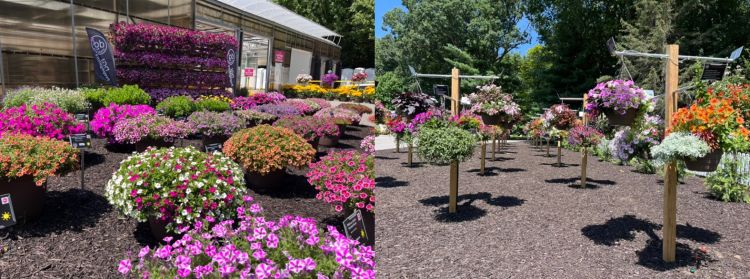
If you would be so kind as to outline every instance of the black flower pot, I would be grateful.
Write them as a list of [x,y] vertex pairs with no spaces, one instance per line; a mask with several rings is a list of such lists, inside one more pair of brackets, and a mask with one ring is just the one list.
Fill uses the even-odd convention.
[[718,149],[706,154],[704,157],[698,158],[694,160],[686,160],[685,163],[687,169],[692,171],[705,172],[712,172],[716,170],[720,162],[724,152],[720,149]]
[[14,213],[18,220],[22,220],[27,221],[36,219],[40,217],[43,211],[47,188],[46,182],[41,186],[36,185],[32,176],[27,175],[19,178],[13,178],[9,179],[4,177],[0,177],[0,195],[10,194],[11,196]]
[[603,112],[607,118],[610,126],[629,126],[633,124],[638,113],[638,109],[630,108],[623,115],[618,112],[613,110],[604,110]]
[[490,125],[497,126],[501,124],[502,117],[501,117],[500,113],[498,113],[494,115],[489,115],[485,113],[480,113],[482,120],[485,125]]

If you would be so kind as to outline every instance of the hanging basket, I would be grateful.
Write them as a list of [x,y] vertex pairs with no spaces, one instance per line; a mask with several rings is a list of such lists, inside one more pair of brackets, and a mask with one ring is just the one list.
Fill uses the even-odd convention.
[[47,189],[46,190],[47,185],[38,186],[35,184],[32,176],[25,176],[18,178],[13,178],[9,180],[3,177],[0,177],[0,195],[10,194],[15,215],[20,220],[22,219],[27,221],[36,219],[42,215]]
[[703,172],[712,172],[716,170],[723,155],[723,151],[721,149],[717,149],[707,154],[703,157],[693,160],[686,160],[685,163],[687,169],[692,171]]
[[498,113],[494,115],[489,115],[485,113],[480,113],[482,120],[485,125],[490,125],[497,126],[501,124],[502,118],[500,113]]
[[630,108],[623,115],[618,112],[613,110],[604,110],[603,112],[607,118],[610,126],[629,126],[633,124],[638,113],[638,109]]

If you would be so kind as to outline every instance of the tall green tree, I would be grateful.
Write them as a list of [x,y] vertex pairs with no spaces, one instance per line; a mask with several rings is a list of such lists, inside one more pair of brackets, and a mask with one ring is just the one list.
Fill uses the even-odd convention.
[[332,0],[320,1],[298,0],[273,0],[274,2],[287,8],[294,12],[310,19],[342,35],[341,44],[342,50],[341,59],[343,67],[374,67],[374,50],[375,46],[374,29],[374,0]]

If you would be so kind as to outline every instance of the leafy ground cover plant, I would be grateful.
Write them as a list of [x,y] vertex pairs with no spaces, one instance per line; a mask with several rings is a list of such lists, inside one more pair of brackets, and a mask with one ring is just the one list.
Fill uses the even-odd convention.
[[225,144],[222,152],[240,164],[246,171],[258,173],[262,175],[289,167],[303,167],[310,163],[315,155],[315,151],[312,147],[305,139],[286,128],[275,127],[268,125],[262,125],[251,128],[242,130],[234,134]]
[[34,136],[44,136],[60,140],[71,134],[81,133],[85,131],[85,125],[75,120],[73,116],[55,105],[49,103],[45,103],[40,105],[21,105],[17,107],[6,108],[0,112],[0,137],[8,133],[17,133],[26,134]]
[[306,175],[309,183],[319,191],[316,198],[332,205],[337,212],[341,212],[345,208],[366,210],[372,212],[374,211],[374,204],[376,200],[374,194],[375,183],[374,178],[374,158],[369,154],[363,153],[356,151],[346,150],[348,151],[336,151],[330,152],[319,161],[315,163],[310,164],[310,169]]
[[251,123],[257,125],[265,123],[270,123],[279,118],[275,115],[254,110],[241,110],[233,112],[246,121],[246,122]]
[[24,104],[29,105],[42,105],[46,103],[54,104],[68,113],[85,113],[91,108],[91,104],[87,99],[83,92],[79,90],[73,90],[54,87],[50,88],[36,87],[23,87],[7,92],[3,99],[3,108],[16,107]]
[[315,117],[332,119],[336,124],[341,125],[350,125],[354,123],[359,123],[361,119],[360,115],[350,110],[336,107],[336,108],[330,107],[332,108],[326,108],[321,110],[314,114]]
[[146,114],[155,115],[156,111],[151,107],[147,105],[120,105],[112,103],[106,107],[98,109],[90,123],[92,131],[99,137],[105,137],[113,141],[114,137],[113,130],[116,123],[121,120],[133,118],[140,115]]
[[339,127],[334,122],[334,121],[328,118],[321,118],[309,116],[293,116],[291,117],[285,117],[278,120],[272,125],[275,126],[290,129],[302,137],[309,142],[324,136],[335,136],[339,134]]
[[651,148],[651,153],[657,165],[662,165],[670,161],[682,161],[700,158],[706,155],[710,150],[708,144],[696,136],[689,133],[681,132],[676,132],[668,135],[664,139],[659,145],[656,145]]
[[188,118],[188,121],[195,130],[195,132],[200,133],[206,136],[230,136],[235,132],[245,128],[246,124],[244,119],[230,112],[221,112],[200,111],[192,113]]
[[351,110],[359,114],[364,114],[373,113],[373,110],[369,107],[365,105],[361,104],[351,103],[342,103],[338,105],[338,107]]
[[56,175],[61,175],[78,168],[78,151],[71,147],[69,143],[42,136],[36,136],[21,134],[6,134],[0,140],[0,178],[7,179],[19,178],[25,176],[32,176],[36,184],[40,186],[44,184],[49,176]]
[[263,209],[248,196],[244,196],[245,206],[236,208],[238,221],[211,218],[186,229],[185,236],[153,249],[147,246],[143,247],[135,258],[127,258],[120,261],[117,270],[125,276],[157,278],[251,278],[263,279],[272,278],[352,278],[375,279],[375,251],[369,246],[364,246],[340,233],[332,225],[322,230],[314,219],[288,215],[276,220],[268,220],[262,216]]
[[473,154],[476,141],[476,137],[470,132],[454,126],[442,128],[430,128],[426,127],[421,129],[417,135],[417,154],[423,159],[431,163],[441,165],[448,164],[455,160],[460,162],[469,159]]
[[167,117],[150,114],[142,114],[137,116],[117,121],[113,129],[114,138],[116,142],[134,144],[141,141],[149,139],[154,140],[162,140],[172,142],[178,139],[185,138],[194,132],[195,128],[188,121],[179,121],[171,119]]
[[156,109],[166,115],[173,118],[177,118],[186,117],[197,110],[198,110],[198,106],[192,98],[185,96],[173,96],[165,99],[156,105]]
[[717,170],[707,177],[705,181],[706,186],[712,196],[720,200],[727,202],[739,202],[750,203],[750,186],[744,184],[748,177],[748,174],[742,171],[738,171],[740,168],[740,163],[735,153],[730,156],[725,156]]
[[87,102],[91,103],[91,110],[96,111],[105,106],[102,102],[103,98],[107,91],[103,88],[84,88],[80,90]]
[[122,161],[119,168],[105,186],[105,195],[109,202],[123,214],[142,222],[146,221],[150,218],[168,223],[166,231],[177,232],[178,226],[190,226],[207,218],[229,219],[236,216],[235,208],[242,204],[242,197],[245,192],[243,172],[239,165],[220,153],[207,154],[192,147],[174,148],[151,149],[141,153],[136,153]]
[[113,103],[120,105],[132,105],[149,104],[151,101],[151,96],[143,90],[137,85],[124,85],[122,86],[108,89],[105,94],[101,98],[101,105],[107,106]]
[[234,102],[230,99],[222,96],[204,96],[199,97],[195,102],[199,110],[203,110],[215,112],[222,112],[231,110],[231,102]]

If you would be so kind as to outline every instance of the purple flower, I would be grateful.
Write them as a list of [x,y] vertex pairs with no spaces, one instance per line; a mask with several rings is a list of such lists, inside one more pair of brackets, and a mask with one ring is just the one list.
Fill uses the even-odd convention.
[[262,264],[257,265],[255,271],[256,275],[258,279],[262,279],[269,278],[273,269],[273,267],[264,263],[260,263]]
[[131,271],[132,265],[131,260],[129,259],[124,259],[120,261],[118,267],[118,272],[119,272],[124,275],[126,275]]

